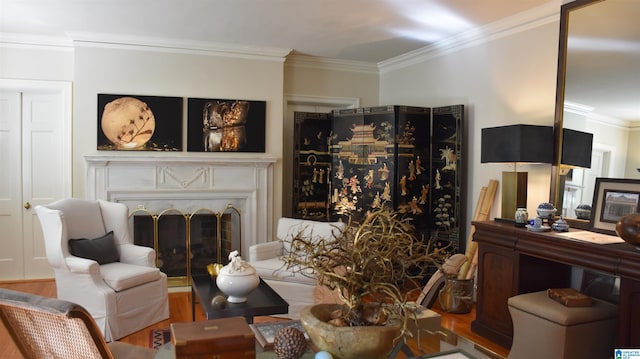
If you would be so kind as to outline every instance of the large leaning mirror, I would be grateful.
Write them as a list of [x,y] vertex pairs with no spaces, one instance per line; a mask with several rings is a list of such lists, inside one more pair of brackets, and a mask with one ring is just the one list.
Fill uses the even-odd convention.
[[[552,175],[550,200],[558,209],[558,214],[570,219],[576,218],[575,208],[581,204],[592,204],[596,177],[623,178],[640,178],[640,20],[640,0],[577,0],[562,6],[561,14],[557,93],[555,115],[555,163]],[[567,167],[561,164],[562,129],[570,129],[593,134],[591,168]],[[577,226],[585,224],[576,219]]]

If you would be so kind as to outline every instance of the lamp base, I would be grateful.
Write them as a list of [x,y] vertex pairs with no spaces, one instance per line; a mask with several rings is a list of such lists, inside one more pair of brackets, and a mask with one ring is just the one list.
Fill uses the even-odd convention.
[[502,172],[502,200],[501,217],[507,219],[515,221],[515,215],[517,208],[522,207],[526,208],[527,204],[527,188],[528,172]]

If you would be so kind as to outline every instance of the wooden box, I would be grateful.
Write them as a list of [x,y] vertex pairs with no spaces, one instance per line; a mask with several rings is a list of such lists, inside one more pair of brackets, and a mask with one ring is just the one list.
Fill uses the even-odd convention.
[[416,315],[414,322],[414,318],[410,318],[408,322],[408,329],[414,337],[418,337],[418,332],[431,334],[442,330],[441,321],[441,316],[436,312],[425,307],[419,306]]
[[231,317],[204,321],[180,323],[171,323],[172,342],[175,348],[176,359],[196,359],[205,358],[210,359],[214,358],[219,359],[256,358],[255,336],[244,317]]

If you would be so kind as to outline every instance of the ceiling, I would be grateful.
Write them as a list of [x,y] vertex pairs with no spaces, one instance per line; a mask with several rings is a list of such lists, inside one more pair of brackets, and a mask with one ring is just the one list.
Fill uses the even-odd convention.
[[177,41],[191,41],[290,50],[297,54],[337,59],[377,63],[426,46],[472,29],[480,27],[551,2],[561,4],[559,0],[308,0],[36,0],[0,0],[0,33],[11,33],[32,36],[65,37],[78,33],[85,33],[125,37],[170,39]]
[[[307,0],[0,0],[0,37],[29,38],[68,42],[72,39],[133,40],[137,43],[158,43],[211,45],[217,47],[243,48],[247,51],[272,52],[283,56],[288,53],[333,59],[355,61],[377,64],[410,52],[436,44],[511,17],[523,16],[536,10],[558,7],[567,0]],[[597,88],[583,82],[594,78],[586,75],[575,75],[576,80],[566,86],[573,88],[567,101],[589,106],[628,121],[640,119],[637,81],[630,85],[636,90],[623,90],[616,92],[613,106],[611,96],[586,90]],[[620,102],[635,104],[635,107],[625,106],[623,114]],[[636,25],[630,29],[636,37],[640,33]],[[619,73],[628,74],[637,72],[624,70],[616,66]],[[599,18],[616,19],[620,17],[599,16]],[[607,110],[614,106],[618,108],[615,113]],[[637,0],[615,0],[632,3]]]

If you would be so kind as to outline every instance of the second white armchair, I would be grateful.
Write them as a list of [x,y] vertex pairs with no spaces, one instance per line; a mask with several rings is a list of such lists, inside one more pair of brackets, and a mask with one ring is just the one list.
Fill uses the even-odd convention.
[[299,233],[306,237],[317,238],[331,238],[339,233],[346,224],[342,222],[325,222],[288,218],[280,218],[277,227],[277,240],[254,245],[249,248],[249,262],[256,270],[259,276],[282,297],[289,303],[289,312],[288,317],[297,319],[301,310],[306,306],[315,304],[315,293],[318,289],[317,282],[313,275],[307,276],[295,271],[286,269],[282,256],[287,254],[291,247],[291,241]]

